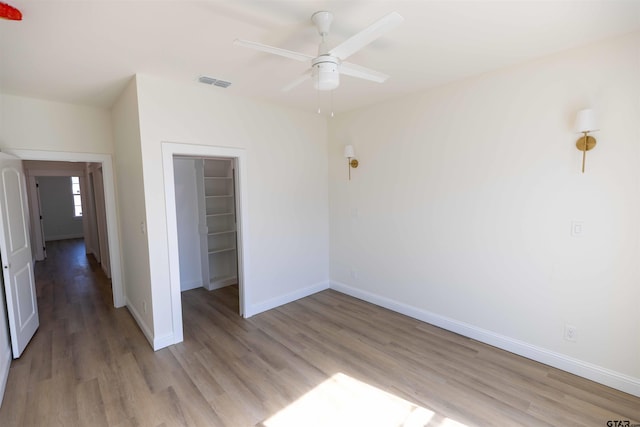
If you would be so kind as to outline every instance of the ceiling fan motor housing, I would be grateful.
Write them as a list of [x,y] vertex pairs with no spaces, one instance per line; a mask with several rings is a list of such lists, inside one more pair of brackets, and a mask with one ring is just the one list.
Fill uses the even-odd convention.
[[322,91],[327,91],[335,89],[339,86],[339,59],[330,55],[322,55],[312,60],[312,78],[315,89]]

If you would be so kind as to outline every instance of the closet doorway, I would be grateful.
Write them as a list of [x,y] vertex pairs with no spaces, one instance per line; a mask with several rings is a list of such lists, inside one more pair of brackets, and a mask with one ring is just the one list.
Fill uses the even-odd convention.
[[[176,343],[183,341],[182,305],[181,296],[183,284],[185,288],[202,286],[207,289],[214,289],[238,283],[238,314],[246,318],[252,314],[247,303],[250,299],[250,281],[246,271],[246,250],[249,239],[245,225],[248,220],[246,206],[247,154],[245,149],[238,148],[162,142],[162,163],[164,179],[165,211],[167,222],[167,248],[169,257],[171,310],[173,331],[170,341]],[[176,186],[175,172],[191,176],[194,185]],[[179,212],[186,206],[192,211],[185,214],[191,218],[191,225],[178,221]],[[195,180],[199,173],[197,162],[202,162],[202,180]],[[182,203],[181,196],[195,199],[195,203]],[[198,205],[198,194],[202,194],[202,199]],[[180,240],[185,244],[185,248],[180,247]],[[210,165],[205,165],[205,161],[211,161]],[[209,194],[209,198],[205,200],[205,193]],[[193,169],[188,163],[193,161]],[[196,221],[195,208],[198,212]]]
[[238,284],[237,237],[237,209],[235,185],[235,159],[230,158],[210,157],[205,158],[185,156],[175,156],[173,160],[180,274],[180,287],[182,292],[199,287],[211,290]]

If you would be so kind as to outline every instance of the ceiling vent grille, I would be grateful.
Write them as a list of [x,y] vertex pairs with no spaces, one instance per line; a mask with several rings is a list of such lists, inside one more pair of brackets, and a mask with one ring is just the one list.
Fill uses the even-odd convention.
[[212,85],[224,88],[230,87],[231,83],[226,81],[220,80],[206,76],[200,76],[198,79],[199,82],[205,84]]
[[216,86],[224,88],[226,88],[231,85],[231,83],[226,81],[218,80],[216,80],[213,84]]

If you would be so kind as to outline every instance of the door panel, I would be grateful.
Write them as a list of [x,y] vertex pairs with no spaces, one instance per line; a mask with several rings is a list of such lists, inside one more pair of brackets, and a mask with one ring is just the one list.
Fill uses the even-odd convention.
[[2,261],[2,267],[12,348],[14,358],[18,358],[22,353],[39,326],[39,321],[32,260],[32,255],[30,247],[26,184],[21,161],[14,157],[0,152],[0,257]]
[[14,291],[17,301],[17,309],[18,325],[23,329],[32,320],[33,316],[37,316],[37,306],[35,306],[36,296],[32,294],[32,289],[30,285],[34,280],[33,279],[31,265],[27,264],[19,271],[15,273],[14,286]]
[[12,169],[2,169],[2,179],[6,214],[5,218],[8,218],[8,233],[9,253],[14,254],[27,248],[28,232],[27,225],[25,221],[26,215],[22,202],[22,190],[20,170]]

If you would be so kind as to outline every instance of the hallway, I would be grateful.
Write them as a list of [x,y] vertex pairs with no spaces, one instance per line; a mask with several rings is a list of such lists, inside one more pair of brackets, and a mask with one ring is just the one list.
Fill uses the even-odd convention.
[[[193,347],[182,344],[154,352],[133,318],[126,308],[114,309],[110,281],[92,256],[87,256],[82,238],[47,242],[47,259],[36,264],[35,270],[40,326],[20,359],[13,360],[0,413],[0,427],[41,426],[123,426],[224,425],[204,399],[172,353]],[[209,311],[214,305],[217,311],[239,321],[237,287],[229,287],[216,293],[192,291],[183,295],[186,328],[195,321],[202,323],[203,310],[199,309],[199,300],[209,300]],[[185,341],[194,336],[186,330]],[[208,321],[214,321],[208,312]]]
[[134,350],[152,353],[149,345],[126,308],[114,309],[110,283],[94,258],[86,256],[83,239],[74,239],[47,242],[48,259],[36,263],[35,270],[40,326],[21,358],[13,361],[0,414],[0,426],[43,425],[103,425],[104,411],[114,404],[108,400],[120,398],[107,395],[101,396],[98,377],[102,376],[109,381],[118,381],[118,364],[120,359]]

